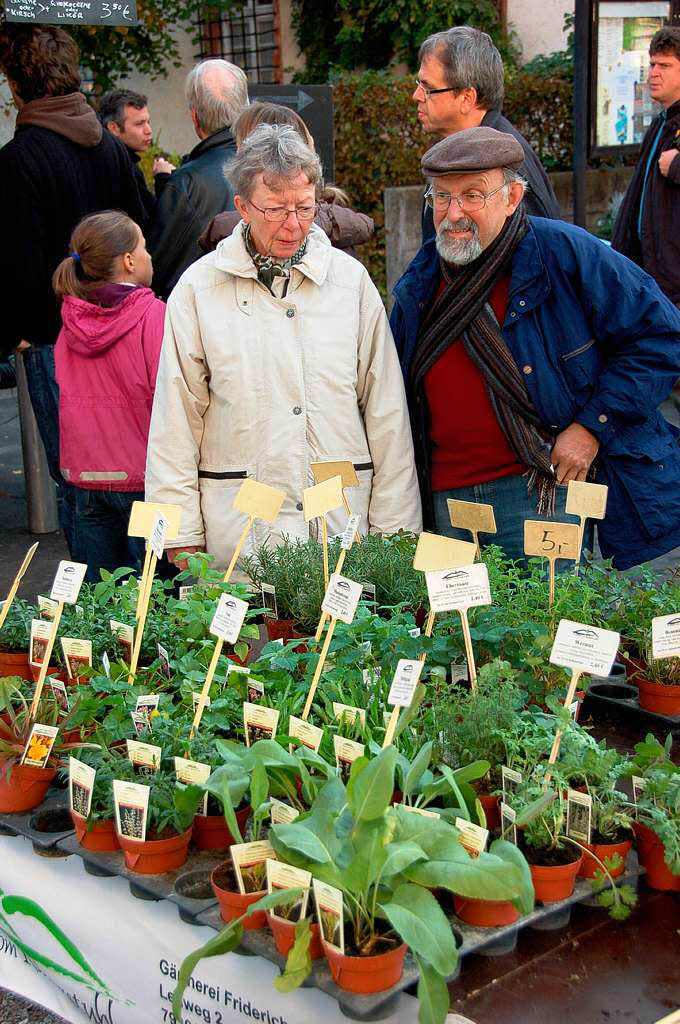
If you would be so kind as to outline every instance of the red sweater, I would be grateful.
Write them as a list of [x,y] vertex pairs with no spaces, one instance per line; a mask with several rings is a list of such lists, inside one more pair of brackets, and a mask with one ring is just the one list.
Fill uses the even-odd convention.
[[[510,475],[521,475],[526,469],[517,459],[499,425],[490,402],[483,376],[466,353],[462,340],[458,337],[425,375],[425,389],[430,415],[430,438],[432,446],[432,490],[439,491],[471,486]],[[489,300],[499,323],[503,323],[507,306],[510,277],[504,277],[496,283]]]

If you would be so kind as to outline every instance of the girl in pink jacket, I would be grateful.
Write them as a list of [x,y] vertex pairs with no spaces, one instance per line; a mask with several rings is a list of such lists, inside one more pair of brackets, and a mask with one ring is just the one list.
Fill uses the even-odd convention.
[[106,211],[83,218],[71,235],[71,254],[56,268],[52,284],[61,302],[62,325],[54,353],[59,394],[60,469],[65,479],[77,488],[75,544],[78,559],[88,563],[88,581],[99,581],[101,567],[111,571],[120,566],[140,567],[144,556],[143,540],[126,535],[132,502],[144,499],[144,474],[150,418],[163,332],[165,305],[151,290],[152,262],[138,225],[119,211]]

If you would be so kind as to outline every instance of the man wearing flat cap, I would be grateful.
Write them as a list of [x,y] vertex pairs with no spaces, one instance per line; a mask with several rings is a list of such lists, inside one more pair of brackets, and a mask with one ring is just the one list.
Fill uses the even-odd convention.
[[523,149],[511,135],[476,126],[447,137],[425,152],[421,169],[430,182],[428,192],[437,236],[425,243],[396,286],[391,324],[406,381],[426,528],[457,537],[449,521],[447,498],[493,504],[498,532],[480,539],[500,544],[509,558],[522,559],[524,520],[542,518],[565,521],[566,484],[571,480],[592,480],[609,486],[607,516],[598,526],[601,551],[621,569],[638,564],[680,546],[680,455],[677,432],[656,411],[680,374],[680,314],[646,273],[584,230],[560,221],[527,217],[523,203],[525,183],[516,171],[523,161]]

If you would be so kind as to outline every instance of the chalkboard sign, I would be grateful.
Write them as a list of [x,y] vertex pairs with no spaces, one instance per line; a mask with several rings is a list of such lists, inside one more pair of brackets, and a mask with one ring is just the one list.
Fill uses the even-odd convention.
[[5,0],[5,21],[43,24],[137,25],[136,0],[63,0]]
[[334,120],[332,88],[326,85],[291,84],[287,85],[261,84],[249,84],[249,94],[251,101],[277,103],[291,108],[297,112],[305,123],[315,142],[315,147],[323,166],[324,176],[327,181],[333,181],[335,171],[334,160],[334,141],[333,130]]

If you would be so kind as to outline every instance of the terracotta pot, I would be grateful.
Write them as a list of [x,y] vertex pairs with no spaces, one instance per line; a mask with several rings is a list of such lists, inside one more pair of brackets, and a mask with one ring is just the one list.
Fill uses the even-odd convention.
[[185,833],[173,836],[167,839],[146,841],[133,840],[116,833],[119,844],[124,853],[126,867],[135,873],[147,875],[161,874],[181,866],[186,861],[192,832],[191,826]]
[[680,891],[680,875],[673,874],[667,866],[664,859],[664,847],[660,838],[649,828],[643,824],[635,822],[633,825],[640,864],[646,869],[645,881],[650,888],[663,891]]
[[627,676],[626,681],[632,685],[637,685],[637,679],[641,670],[647,666],[643,659],[636,657],[628,657],[620,652],[617,656],[626,669]]
[[113,819],[95,822],[88,830],[86,819],[79,815],[75,814],[71,811],[71,815],[77,840],[82,847],[94,852],[114,852],[120,849]]
[[[223,814],[218,815],[198,815],[194,816],[193,840],[196,847],[201,850],[225,850],[238,840],[233,838],[228,828]],[[251,811],[250,805],[236,812],[236,817],[242,836]]]
[[582,864],[583,854],[578,859],[568,864],[551,866],[529,865],[534,887],[536,900],[545,903],[556,902],[569,897],[573,892],[577,875]]
[[269,642],[279,639],[283,639],[284,643],[290,640],[298,638],[302,636],[295,627],[295,620],[291,619],[274,619],[266,617],[264,621]]
[[500,827],[501,823],[500,804],[500,796],[484,794],[478,797],[484,810],[486,818],[486,827],[490,830]]
[[367,994],[385,991],[397,983],[403,972],[403,964],[407,946],[404,944],[386,953],[364,957],[343,955],[322,939],[322,945],[328,961],[333,979],[342,990],[362,994]]
[[[46,679],[50,676],[52,676],[62,680],[62,669],[57,665],[49,665],[46,675]],[[37,682],[41,671],[41,665],[34,665],[29,663],[30,678],[35,682]]]
[[639,678],[637,684],[639,688],[639,702],[642,709],[664,715],[672,716],[680,715],[680,685],[675,685],[654,683],[644,678]]
[[[602,861],[619,853],[623,861],[620,867],[616,869],[609,869],[612,877],[617,877],[624,873],[626,857],[632,846],[632,839],[617,843],[597,844],[582,844]],[[578,873],[578,877],[593,878],[597,871],[601,870],[600,865],[587,852],[583,857],[583,861]]]
[[[277,950],[281,955],[287,955],[294,945],[296,924],[272,915],[266,911],[266,920],[272,932]],[[312,935],[309,948],[309,953],[312,960],[320,959],[324,954],[320,937],[320,930],[318,924],[314,923],[311,926]]]
[[6,761],[0,763],[0,813],[13,813],[31,810],[38,806],[45,797],[50,784],[58,772],[56,767],[37,768],[25,765],[13,764],[9,772],[9,779],[7,774],[8,766]]
[[[249,906],[261,899],[265,894],[264,890],[258,893],[244,894],[220,888],[214,881],[214,876],[220,865],[211,874],[211,884],[219,904],[222,920],[229,922],[239,917],[247,910]],[[246,917],[242,923],[245,930],[255,930],[264,927],[266,920],[266,911],[258,911]]]
[[454,895],[454,906],[457,916],[466,923],[478,927],[496,927],[511,924],[520,918],[519,912],[510,901],[496,901],[471,898],[465,898]]
[[23,679],[30,680],[33,678],[30,668],[28,656],[28,651],[16,652],[8,652],[0,651],[0,677],[4,677],[17,676]]

